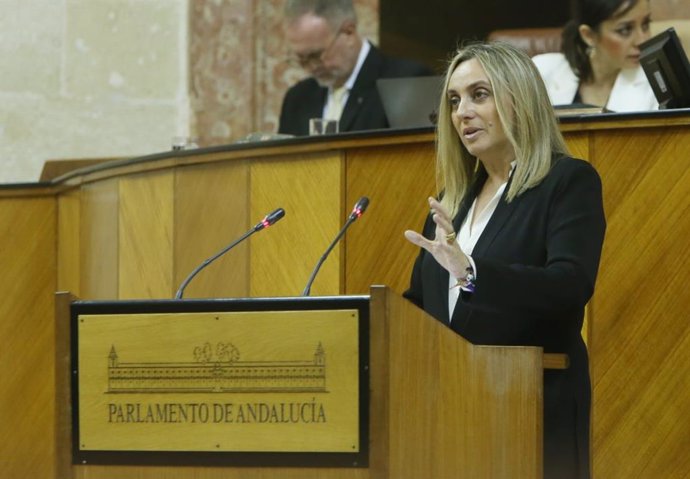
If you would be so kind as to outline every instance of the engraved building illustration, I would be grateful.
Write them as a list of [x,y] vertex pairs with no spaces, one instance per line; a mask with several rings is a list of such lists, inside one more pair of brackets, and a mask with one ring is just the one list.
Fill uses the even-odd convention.
[[239,361],[239,349],[230,343],[217,343],[214,354],[212,345],[207,343],[194,349],[194,362],[134,363],[121,361],[113,344],[108,357],[108,393],[158,393],[201,392],[255,392],[265,393],[274,392],[326,392],[326,375],[325,352],[320,342],[311,359],[294,361]]

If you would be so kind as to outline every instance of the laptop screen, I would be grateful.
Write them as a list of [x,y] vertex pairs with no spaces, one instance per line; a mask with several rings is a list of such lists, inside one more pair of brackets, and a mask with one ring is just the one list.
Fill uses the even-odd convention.
[[443,82],[443,76],[426,76],[421,77],[383,78],[377,80],[377,87],[382,103],[391,128],[412,128],[434,126],[437,114]]

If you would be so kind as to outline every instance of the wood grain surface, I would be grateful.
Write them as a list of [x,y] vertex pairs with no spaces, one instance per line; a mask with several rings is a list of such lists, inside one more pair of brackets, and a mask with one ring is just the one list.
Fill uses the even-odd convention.
[[[56,446],[46,397],[53,395],[52,376],[39,372],[51,362],[54,340],[52,302],[43,295],[58,289],[72,289],[85,299],[139,297],[168,298],[193,266],[280,205],[288,211],[285,218],[203,273],[189,289],[190,297],[299,295],[315,262],[343,224],[358,196],[370,196],[370,209],[351,229],[324,265],[314,285],[313,294],[365,293],[370,283],[387,283],[396,294],[405,290],[416,251],[401,238],[404,228],[420,230],[426,213],[425,198],[434,193],[432,133],[391,133],[322,141],[308,141],[210,151],[102,165],[66,176],[52,186],[1,188],[0,219],[7,226],[0,241],[6,302],[1,305],[0,332],[5,341],[0,357],[13,368],[0,377],[0,418],[15,438],[0,443],[0,461],[17,477],[51,477]],[[593,385],[593,478],[625,478],[690,477],[690,429],[685,417],[690,407],[690,296],[686,290],[690,280],[690,118],[672,114],[657,117],[573,122],[562,126],[573,153],[590,161],[602,176],[608,227],[595,295],[588,307],[586,337],[590,351]],[[80,466],[74,469],[75,478],[231,477],[218,470]],[[276,471],[245,470],[241,478],[271,477]],[[321,477],[312,472],[281,470],[282,477]],[[19,397],[27,398],[21,407],[31,412],[31,420],[17,413]],[[350,477],[346,471],[333,471],[331,477]],[[390,448],[392,439],[382,438],[382,447]],[[422,437],[431,433],[419,426]]]
[[54,197],[26,197],[19,198],[0,198],[0,263],[2,270],[0,277],[0,290],[4,293],[0,305],[0,363],[2,367],[0,378],[0,478],[49,478],[54,476],[55,448],[54,440],[55,402],[54,368],[55,342],[53,309],[56,284],[56,201]]

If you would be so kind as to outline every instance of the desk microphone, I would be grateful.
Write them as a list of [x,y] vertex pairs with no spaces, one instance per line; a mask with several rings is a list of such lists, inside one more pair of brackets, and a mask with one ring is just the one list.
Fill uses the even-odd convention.
[[285,214],[285,210],[282,208],[278,208],[269,214],[252,228],[238,239],[211,257],[207,259],[190,273],[188,277],[183,281],[176,293],[175,299],[182,299],[183,294],[186,287],[189,283],[201,270],[253,234],[272,225],[282,218]]
[[365,196],[359,199],[355,205],[346,222],[338,234],[321,257],[315,267],[311,274],[303,292],[301,296],[309,296],[312,284],[321,266],[331,251],[341,238],[352,223],[362,216],[369,204],[369,199]]

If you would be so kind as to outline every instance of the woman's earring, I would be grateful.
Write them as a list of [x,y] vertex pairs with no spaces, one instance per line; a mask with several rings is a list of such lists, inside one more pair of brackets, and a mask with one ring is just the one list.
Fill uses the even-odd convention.
[[589,45],[586,49],[586,54],[589,56],[587,57],[592,57],[595,51],[595,47],[591,45]]

